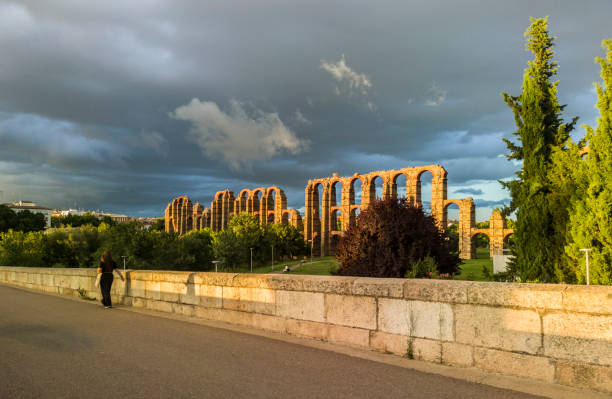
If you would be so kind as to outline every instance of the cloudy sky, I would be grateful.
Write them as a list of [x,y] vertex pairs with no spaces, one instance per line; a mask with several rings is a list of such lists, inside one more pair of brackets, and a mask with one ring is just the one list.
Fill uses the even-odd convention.
[[[578,114],[581,123],[594,124],[597,115],[593,82],[599,80],[599,69],[592,59],[603,54],[600,40],[612,37],[612,1],[502,1],[342,1],[232,0],[214,1],[0,1],[0,202],[27,199],[52,207],[98,209],[136,216],[158,216],[173,197],[184,194],[208,206],[215,191],[277,185],[286,191],[289,207],[302,208],[307,179],[429,164],[441,164],[448,172],[449,198],[473,197],[478,205],[477,219],[488,219],[491,210],[509,199],[496,180],[510,178],[517,167],[502,156],[506,150],[502,140],[514,131],[513,117],[499,93],[519,94],[523,72],[530,55],[524,49],[523,34],[531,17],[549,16],[549,30],[556,38],[560,102],[567,104],[565,119]],[[573,136],[580,137],[585,133],[580,127]]]

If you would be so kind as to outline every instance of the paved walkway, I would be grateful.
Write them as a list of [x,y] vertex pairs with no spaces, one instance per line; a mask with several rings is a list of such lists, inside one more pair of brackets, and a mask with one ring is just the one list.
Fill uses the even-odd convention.
[[526,394],[404,368],[293,343],[134,312],[119,308],[105,309],[97,304],[27,291],[0,285],[0,398],[285,398],[535,398]]

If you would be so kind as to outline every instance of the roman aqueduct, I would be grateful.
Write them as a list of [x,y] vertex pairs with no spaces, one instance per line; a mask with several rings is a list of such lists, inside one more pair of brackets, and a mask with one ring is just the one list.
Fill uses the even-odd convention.
[[441,228],[447,228],[448,207],[454,204],[459,208],[458,232],[460,257],[465,259],[474,258],[476,254],[473,237],[480,233],[488,236],[491,255],[501,253],[505,240],[514,232],[506,224],[499,211],[493,211],[488,229],[475,228],[475,206],[473,198],[447,199],[447,171],[440,165],[423,166],[358,174],[348,177],[339,177],[336,173],[331,177],[309,180],[305,190],[305,213],[303,222],[298,210],[286,208],[286,197],[282,189],[276,186],[251,190],[243,189],[236,198],[231,190],[220,191],[216,193],[209,209],[205,209],[198,203],[193,205],[187,196],[174,198],[165,211],[165,231],[183,233],[206,226],[217,232],[227,227],[229,219],[235,214],[245,212],[258,217],[261,223],[287,223],[304,229],[304,238],[313,248],[313,252],[322,256],[334,254],[337,242],[346,227],[355,220],[357,214],[378,196],[384,198],[397,197],[399,180],[405,180],[405,195],[408,201],[418,206],[423,206],[421,191],[421,176],[428,171],[432,175],[431,213]]

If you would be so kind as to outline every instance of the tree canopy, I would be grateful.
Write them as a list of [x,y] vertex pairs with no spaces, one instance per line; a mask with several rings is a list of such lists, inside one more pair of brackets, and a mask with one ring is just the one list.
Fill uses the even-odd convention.
[[445,231],[438,228],[433,217],[424,213],[422,208],[413,206],[404,199],[375,200],[357,216],[355,223],[350,225],[339,242],[337,252],[339,263],[338,275],[404,278],[411,265],[428,257],[434,260],[440,273],[456,274],[459,270],[460,258],[452,251],[450,239]]
[[565,238],[565,227],[569,197],[554,198],[559,192],[551,182],[549,174],[553,164],[551,154],[557,148],[564,148],[577,118],[566,124],[562,120],[562,111],[564,107],[557,102],[557,81],[551,81],[557,72],[557,64],[553,59],[554,38],[549,35],[547,28],[547,18],[532,19],[532,23],[525,32],[527,39],[526,49],[532,53],[534,58],[529,61],[523,78],[522,93],[518,96],[513,96],[503,93],[504,100],[513,111],[517,130],[514,134],[517,138],[517,142],[505,139],[509,152],[507,159],[522,161],[523,167],[517,174],[517,179],[507,182],[501,182],[511,193],[511,205],[503,211],[506,215],[516,210],[516,225],[513,250],[515,257],[511,267],[523,280],[551,282],[560,280],[555,266],[563,262],[563,245]]

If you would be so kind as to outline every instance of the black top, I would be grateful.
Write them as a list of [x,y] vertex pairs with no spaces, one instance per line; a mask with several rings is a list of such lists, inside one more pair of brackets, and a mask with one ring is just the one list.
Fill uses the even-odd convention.
[[101,268],[103,273],[112,273],[114,269],[117,269],[117,264],[113,261],[111,266],[109,267],[107,266],[102,262],[101,261],[99,267]]

